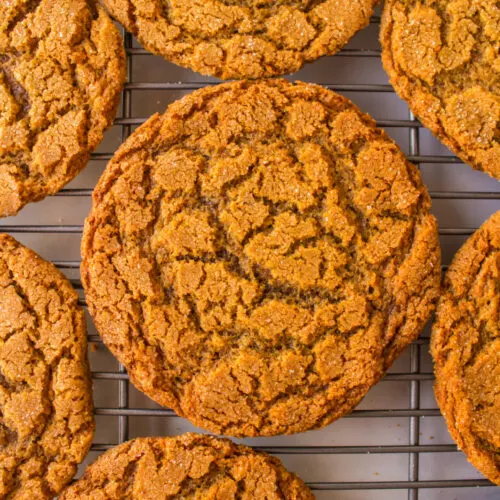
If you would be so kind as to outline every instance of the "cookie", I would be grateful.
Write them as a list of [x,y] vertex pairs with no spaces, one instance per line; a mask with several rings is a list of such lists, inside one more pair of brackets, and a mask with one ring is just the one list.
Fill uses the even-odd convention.
[[12,0],[0,2],[0,140],[0,217],[14,215],[29,202],[38,201],[58,191],[84,168],[92,152],[102,140],[104,131],[112,124],[125,76],[125,59],[121,36],[104,10],[93,0]]
[[112,500],[125,498],[141,500],[148,499],[192,498],[197,499],[254,499],[314,500],[314,496],[301,479],[286,470],[278,459],[244,446],[236,445],[229,440],[191,433],[173,438],[138,438],[115,447],[99,457],[95,463],[88,467],[83,477],[63,493],[60,500],[105,498]]
[[460,158],[474,168],[500,179],[500,9],[497,0],[422,0],[386,0],[381,25],[382,60],[391,82],[398,94],[407,101],[412,111],[426,127]]
[[144,47],[174,63],[201,73],[225,79],[256,78],[275,76],[297,71],[305,64],[326,55],[332,55],[339,51],[356,32],[368,25],[374,7],[380,0],[359,0],[355,2],[347,0],[249,0],[244,2],[232,0],[169,0],[168,5],[162,0],[143,1],[137,0],[103,0],[111,15],[135,35]]
[[500,212],[497,212],[471,237],[457,253],[445,277],[442,295],[440,299],[431,339],[431,352],[434,360],[436,377],[435,395],[452,437],[473,465],[493,482],[500,486],[500,288]]
[[415,166],[409,164],[392,140],[348,100],[320,86],[276,80],[253,82],[237,82],[199,90],[170,106],[163,116],[155,115],[124,143],[107,167],[94,192],[93,208],[85,223],[82,245],[82,279],[89,308],[104,342],[127,368],[132,382],[155,401],[174,410],[198,426],[220,434],[253,436],[293,433],[321,427],[352,410],[403,349],[415,339],[434,308],[440,283],[440,254],[436,221],[429,213],[431,201]]
[[92,442],[94,427],[90,374],[87,359],[87,344],[84,314],[78,304],[78,297],[68,281],[56,268],[9,236],[0,233],[0,498],[15,498],[52,499],[71,480],[79,463],[83,460]]

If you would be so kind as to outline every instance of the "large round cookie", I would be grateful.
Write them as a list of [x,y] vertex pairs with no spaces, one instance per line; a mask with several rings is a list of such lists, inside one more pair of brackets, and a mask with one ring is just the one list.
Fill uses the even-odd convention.
[[407,101],[414,114],[447,146],[472,167],[500,179],[500,8],[497,0],[422,0],[386,0],[381,27],[382,59],[392,84],[400,96]]
[[0,3],[0,216],[14,215],[27,203],[55,193],[78,174],[88,161],[91,153],[102,140],[104,130],[110,126],[114,117],[124,79],[125,63],[121,37],[111,20],[95,0],[9,0]]
[[440,281],[440,256],[436,223],[429,213],[430,199],[416,168],[407,162],[396,145],[347,99],[316,85],[273,80],[257,82],[238,82],[200,90],[171,105],[163,116],[155,115],[122,146],[107,167],[95,190],[93,208],[84,226],[82,276],[89,308],[105,343],[126,367],[134,384],[152,398],[206,429],[232,435],[268,435],[297,432],[325,425],[352,409],[410,341],[414,340],[435,306]]
[[500,486],[500,267],[500,212],[497,212],[469,239],[456,255],[445,277],[443,293],[437,311],[436,320],[433,327],[431,349],[435,364],[436,381],[435,394],[452,436],[474,466],[492,481]]
[[110,500],[128,498],[133,500],[178,498],[209,499],[234,499],[311,500],[315,498],[302,480],[285,469],[279,460],[266,454],[257,452],[248,447],[235,445],[230,440],[195,434],[187,434],[174,438],[138,438],[111,449],[97,459],[86,471],[82,478],[63,493],[61,500],[105,498]]
[[86,348],[87,344],[85,322],[83,312],[78,306],[78,297],[68,281],[55,267],[5,234],[0,234],[0,498],[13,498],[51,499],[70,481],[91,445],[94,427],[91,385]]
[[225,79],[256,78],[280,75],[297,71],[304,64],[326,55],[332,55],[341,49],[357,31],[367,26],[374,7],[380,0],[274,0],[248,0],[244,2],[233,0],[154,0],[147,2],[136,0],[102,0],[110,13],[138,38],[142,45],[155,54],[162,55],[168,60],[206,75],[210,75]]

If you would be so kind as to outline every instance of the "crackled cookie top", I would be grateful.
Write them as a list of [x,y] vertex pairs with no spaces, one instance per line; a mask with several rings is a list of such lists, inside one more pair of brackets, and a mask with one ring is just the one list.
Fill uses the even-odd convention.
[[446,419],[451,435],[472,463],[476,467],[491,480],[500,486],[500,212],[497,212],[472,236],[458,252],[445,277],[443,294],[440,300],[432,335],[432,353],[435,363],[436,381],[435,392],[440,407]]
[[206,429],[232,435],[266,435],[297,432],[324,425],[352,409],[403,348],[415,338],[433,308],[439,284],[440,258],[435,220],[429,213],[430,201],[416,168],[407,162],[396,145],[348,100],[319,86],[274,80],[227,84],[197,91],[170,106],[163,116],[156,115],[134,133],[113,158],[96,188],[92,212],[86,221],[82,246],[82,278],[89,307],[104,341],[127,367],[132,381],[145,393]]
[[383,63],[397,92],[408,102],[412,110],[422,122],[462,159],[473,167],[500,179],[500,6],[497,0],[386,0],[384,9],[381,38],[383,49]]
[[303,64],[325,55],[332,55],[342,48],[356,32],[368,24],[374,6],[380,0],[154,0],[146,2],[139,0],[104,0],[103,2],[113,16],[138,38],[145,48],[175,63],[204,74],[226,79],[255,78],[281,75],[297,71]]
[[186,434],[175,438],[140,438],[127,442],[108,451],[87,469],[83,477],[63,493],[60,500],[105,498],[110,500],[127,499],[135,500],[152,499],[225,499],[314,500],[313,495],[301,479],[286,470],[278,459],[244,446],[238,446],[228,440],[195,434]]
[[18,498],[51,499],[70,481],[90,447],[94,429],[91,388],[86,349],[87,343],[83,312],[78,306],[78,297],[68,281],[56,268],[9,236],[1,233],[0,238],[0,498]]
[[58,191],[86,165],[91,151],[95,149],[102,139],[104,130],[112,123],[124,78],[124,54],[120,35],[103,9],[92,0],[1,0],[0,8],[0,216],[13,215],[30,201],[37,201]]

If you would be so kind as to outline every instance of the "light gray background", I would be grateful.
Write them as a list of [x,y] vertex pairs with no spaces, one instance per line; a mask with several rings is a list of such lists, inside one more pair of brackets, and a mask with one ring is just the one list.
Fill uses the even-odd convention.
[[[410,418],[405,416],[371,417],[343,418],[322,430],[286,437],[243,440],[247,444],[266,447],[277,447],[285,466],[296,472],[307,482],[319,483],[407,481],[410,455],[406,453],[347,453],[339,454],[317,453],[297,453],[285,447],[335,447],[402,446],[410,444]],[[437,216],[441,230],[477,228],[489,215],[500,208],[500,183],[484,174],[475,171],[463,164],[451,161],[447,163],[421,163],[421,172],[428,189],[438,197],[433,203],[433,212]],[[339,56],[320,59],[290,78],[317,83],[341,85],[364,84],[388,85],[379,57]],[[28,206],[17,216],[0,221],[3,226],[46,225],[62,226],[82,224],[90,206],[90,196],[72,196],[66,189],[62,194]],[[419,481],[465,479],[483,479],[459,451],[419,453]],[[49,260],[60,261],[79,261],[79,233],[46,232],[42,235],[22,227],[11,231],[14,236]],[[132,57],[131,82],[210,82],[214,81],[168,63],[157,57],[139,54]],[[392,92],[346,92],[341,92],[378,120],[408,120],[408,107]],[[371,390],[358,410],[410,409],[411,381],[384,380]],[[145,118],[155,112],[161,112],[174,100],[189,92],[185,90],[133,90],[129,117]],[[185,420],[177,417],[129,417],[129,436],[172,435],[195,429]],[[444,488],[420,489],[418,499],[423,500],[491,500],[500,498],[499,488],[491,487],[475,488]],[[404,489],[391,490],[315,491],[317,498],[324,500],[400,500],[418,497]],[[417,419],[419,444],[424,445],[453,445],[441,416],[426,416]],[[94,398],[97,409],[118,406],[118,381],[98,379],[94,381]],[[92,189],[104,168],[107,161],[94,158],[87,167],[67,188],[72,189]],[[118,416],[97,416],[96,444],[119,442]],[[99,372],[116,372],[119,366],[102,344],[95,344],[96,351],[89,351],[93,370]],[[427,130],[419,129],[420,155],[453,156]],[[349,44],[348,49],[379,49],[377,23],[373,23]],[[457,248],[465,241],[466,235],[441,235],[444,264],[448,264]],[[107,134],[98,151],[108,155],[114,152],[121,142],[123,128],[116,124]],[[420,381],[419,408],[430,410],[437,409],[432,390],[432,380]],[[422,344],[412,347],[420,354],[419,373],[431,374],[432,366],[428,352],[428,327]],[[130,408],[160,408],[130,385],[129,390]],[[386,128],[405,153],[409,153],[409,128]],[[408,350],[391,369],[391,374],[408,374],[410,370],[410,354]],[[466,199],[469,192],[486,192],[491,199]],[[65,270],[78,287],[78,270]],[[92,450],[85,463],[93,461],[100,452]],[[96,330],[88,319],[89,335],[96,335]],[[449,192],[464,193],[457,199],[450,199]]]

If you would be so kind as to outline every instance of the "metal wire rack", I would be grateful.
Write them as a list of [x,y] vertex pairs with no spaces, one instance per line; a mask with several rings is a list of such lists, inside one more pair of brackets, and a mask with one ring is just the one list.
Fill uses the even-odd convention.
[[[245,441],[255,447],[280,456],[288,467],[298,472],[320,499],[384,500],[487,499],[500,498],[498,491],[470,467],[447,435],[439,412],[430,395],[433,376],[428,357],[428,334],[423,333],[379,385],[376,393],[351,414],[323,430],[296,436]],[[490,213],[500,208],[500,184],[460,164],[459,160],[432,140],[387,83],[372,82],[372,75],[351,77],[348,68],[363,68],[365,61],[373,60],[382,75],[376,33],[381,18],[374,16],[369,28],[336,56],[311,65],[297,79],[316,81],[317,63],[335,76],[336,83],[318,82],[349,97],[360,96],[362,102],[378,102],[381,95],[389,94],[396,107],[381,105],[386,116],[376,121],[403,146],[410,161],[420,166],[434,201],[446,263],[457,248]],[[158,112],[181,94],[214,83],[193,73],[175,68],[138,47],[130,35],[124,33],[128,64],[128,82],[123,93],[120,116],[116,119],[112,134],[115,138],[93,155],[89,166],[79,178],[56,195],[33,208],[28,206],[19,216],[1,221],[1,229],[14,235],[51,260],[68,275],[81,296],[81,305],[86,307],[79,275],[78,242],[95,180],[118,144],[126,139],[137,125],[144,123],[141,105],[159,95]],[[127,373],[106,351],[89,319],[90,358],[93,369],[98,430],[89,460],[108,448],[138,435],[181,432],[191,428],[171,410],[159,407],[140,394],[130,385]],[[348,65],[343,65],[345,74],[336,69],[336,62],[347,57]],[[151,71],[159,66],[164,79],[151,78]],[[466,189],[458,188],[454,173],[450,174],[450,165]],[[427,431],[442,435],[434,444]],[[179,74],[183,75],[181,81],[166,81]],[[56,215],[72,213],[69,218]],[[140,71],[135,70],[140,61]]]

